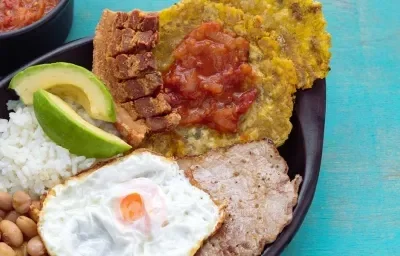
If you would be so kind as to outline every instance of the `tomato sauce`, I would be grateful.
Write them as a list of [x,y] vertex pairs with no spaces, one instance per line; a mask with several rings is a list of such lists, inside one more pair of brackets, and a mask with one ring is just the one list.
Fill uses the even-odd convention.
[[9,31],[24,27],[29,25],[39,20],[54,8],[58,4],[59,0],[0,0],[0,33]]
[[168,71],[164,75],[164,85],[168,102],[177,109],[182,118],[180,124],[184,126],[202,124],[222,132],[237,132],[240,116],[248,110],[257,97],[257,89],[252,86],[248,86],[254,79],[252,68],[248,63],[249,51],[249,43],[244,39],[224,31],[221,24],[214,22],[209,22],[203,24],[188,35],[178,46],[173,53],[175,60]]

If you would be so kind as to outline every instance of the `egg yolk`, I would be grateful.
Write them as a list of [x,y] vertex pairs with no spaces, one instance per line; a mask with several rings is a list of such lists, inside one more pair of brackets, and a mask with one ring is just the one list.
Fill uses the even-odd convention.
[[144,205],[143,200],[140,194],[136,193],[133,193],[128,195],[121,200],[120,207],[123,219],[130,222],[137,220],[141,218],[145,215],[145,209]]

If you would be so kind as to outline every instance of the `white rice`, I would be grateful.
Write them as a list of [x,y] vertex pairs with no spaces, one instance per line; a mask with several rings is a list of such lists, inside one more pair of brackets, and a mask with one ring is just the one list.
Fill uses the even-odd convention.
[[[47,137],[38,123],[32,106],[25,106],[19,101],[9,101],[7,105],[10,112],[10,120],[0,119],[0,191],[4,191],[12,193],[17,190],[22,189],[28,192],[33,196],[39,196],[55,185],[60,183],[67,178],[73,176],[90,167],[96,162],[96,160],[70,154],[69,151],[57,145]],[[80,106],[67,101],[77,112],[81,116],[89,122],[108,132],[119,135],[112,124],[90,118],[84,109]]]

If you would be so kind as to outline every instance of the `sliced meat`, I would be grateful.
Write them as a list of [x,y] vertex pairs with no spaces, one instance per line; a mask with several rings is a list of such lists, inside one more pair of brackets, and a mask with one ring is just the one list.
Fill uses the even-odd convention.
[[142,78],[132,79],[128,80],[118,83],[116,90],[117,95],[114,96],[118,102],[124,102],[138,99],[146,96],[150,96],[156,94],[162,86],[162,80],[160,72],[154,72],[147,74]]
[[129,14],[124,12],[116,12],[118,13],[111,12],[107,10],[103,13],[103,17],[104,17],[106,12],[114,14],[115,18],[115,20],[113,26],[110,28],[122,29],[126,27],[127,27],[127,22],[129,18]]
[[153,95],[156,91],[160,89],[163,83],[162,79],[161,74],[160,72],[156,72],[148,74],[147,74],[142,78],[141,78],[134,80],[130,80],[126,82],[126,86],[131,95],[132,99],[137,99],[142,97],[147,96]]
[[143,31],[158,31],[159,25],[159,18],[158,13],[148,13],[144,16],[142,12],[135,10],[133,11],[132,11],[128,20],[128,27],[136,30]]
[[116,129],[120,132],[124,139],[131,145],[138,145],[142,142],[150,128],[145,124],[145,120],[134,120],[131,116],[128,111],[119,105],[116,106],[117,112],[117,121],[115,124]]
[[237,255],[246,256],[260,255],[266,244],[274,242],[278,235],[292,220],[293,207],[297,204],[298,190],[302,179],[298,175],[291,181],[287,174],[288,168],[286,163],[270,140],[264,140],[258,142],[236,145],[230,148],[213,151],[199,157],[190,157],[178,160],[180,167],[185,170],[187,175],[194,184],[208,192],[217,201],[227,203],[226,213],[227,218],[221,229],[203,245],[196,255],[201,256]]
[[116,29],[114,32],[114,37],[111,44],[110,43],[108,55],[112,57],[114,57],[119,54],[126,53],[128,53],[135,50],[136,49],[136,45],[134,41],[132,40],[136,32],[130,29]]
[[145,52],[147,53],[142,53],[134,55],[121,54],[116,57],[112,68],[114,72],[114,75],[117,79],[124,80],[130,79],[138,77],[145,72],[150,70],[154,70],[156,67],[155,61],[152,52]]
[[150,50],[155,47],[156,43],[158,40],[158,32],[146,31],[144,32],[137,32],[134,37],[133,40],[136,41],[137,47],[137,51]]
[[134,101],[135,106],[136,110],[140,117],[145,118],[153,117],[154,116],[158,116],[172,112],[171,111],[171,107],[165,99],[162,94],[158,94],[156,98],[149,97],[141,98],[137,100]]
[[110,46],[110,50],[109,51],[111,56],[114,57],[120,54],[125,54],[144,51],[148,51],[152,49],[156,44],[158,40],[158,32],[148,31],[143,32],[139,31],[135,31],[129,28],[115,31],[115,37]]
[[139,31],[151,31],[155,32],[158,31],[159,25],[159,18],[158,13],[144,13],[138,10],[134,10],[129,13],[120,12],[116,13],[115,22],[114,20],[113,26],[118,29],[129,28]]
[[114,99],[118,102],[125,102],[135,100],[140,98],[157,94],[159,92],[162,85],[162,80],[160,72],[154,72],[145,75],[144,77],[122,81],[114,84],[112,92]]
[[147,31],[149,30],[154,31],[158,30],[159,24],[159,18],[157,13],[153,13],[144,17],[142,22],[138,27],[139,30],[143,31]]
[[126,25],[128,27],[133,29],[138,30],[139,26],[143,19],[140,11],[135,10],[131,12],[129,16],[128,21]]
[[133,121],[137,120],[139,118],[139,114],[137,112],[134,103],[135,102],[129,101],[125,103],[121,103],[120,105],[129,115]]
[[159,132],[163,131],[170,130],[178,125],[181,119],[180,115],[176,113],[171,113],[165,116],[161,116],[151,117],[146,119],[146,124],[149,126],[151,130],[155,132]]
[[108,87],[116,103],[117,117],[116,127],[126,141],[134,147],[138,147],[149,132],[161,132],[167,129],[171,129],[179,124],[180,116],[175,113],[171,113],[171,107],[164,98],[162,92],[162,80],[161,73],[156,70],[156,63],[152,51],[159,40],[158,36],[159,18],[157,13],[146,13],[136,10],[128,13],[105,10],[96,29],[94,41],[93,62],[93,71]]

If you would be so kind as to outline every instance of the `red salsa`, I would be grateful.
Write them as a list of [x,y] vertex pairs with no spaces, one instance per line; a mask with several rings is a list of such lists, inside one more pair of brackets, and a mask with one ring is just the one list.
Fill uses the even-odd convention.
[[59,0],[0,0],[0,33],[9,31],[24,27],[29,25],[39,20],[54,8],[58,4]]
[[202,124],[222,132],[237,132],[239,120],[241,115],[247,112],[257,95],[257,89],[251,85],[254,78],[252,67],[248,64],[249,52],[249,41],[226,32],[220,24],[215,22],[209,22],[203,24],[188,35],[178,46],[173,53],[175,60],[171,67],[164,75],[164,84],[168,102],[179,111],[182,118],[180,124],[184,126]]

